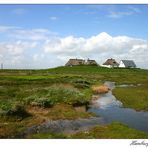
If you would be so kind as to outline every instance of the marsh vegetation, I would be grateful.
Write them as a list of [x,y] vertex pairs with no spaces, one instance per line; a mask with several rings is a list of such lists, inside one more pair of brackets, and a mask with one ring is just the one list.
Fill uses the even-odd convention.
[[[96,115],[95,114],[86,112],[81,112],[74,107],[85,106],[87,109],[92,100],[92,95],[98,91],[98,86],[102,85],[106,80],[116,82],[116,84],[141,84],[141,86],[126,88],[116,88],[113,92],[116,97],[122,102],[125,107],[129,107],[138,110],[147,110],[148,106],[148,94],[147,90],[148,78],[148,71],[140,69],[121,69],[117,68],[111,69],[94,66],[76,66],[72,67],[59,67],[50,69],[42,70],[1,70],[0,73],[0,138],[14,138],[18,133],[22,131],[28,127],[42,123],[48,120],[69,119],[88,118]],[[117,138],[119,137],[110,136],[110,138]],[[102,132],[106,129],[102,128]],[[115,126],[119,127],[115,123],[114,127]],[[123,133],[123,137],[121,136],[123,138],[125,137]]]

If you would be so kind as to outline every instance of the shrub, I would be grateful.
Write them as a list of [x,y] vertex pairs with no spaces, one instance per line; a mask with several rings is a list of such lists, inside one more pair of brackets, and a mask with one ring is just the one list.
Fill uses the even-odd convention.
[[59,86],[54,86],[50,88],[49,89],[47,96],[52,99],[55,103],[62,102],[64,102],[68,104],[74,104],[72,103],[78,100],[83,98],[81,97],[85,96],[79,92],[76,88],[69,87]]
[[24,106],[23,105],[15,104],[12,108],[7,111],[6,115],[9,116],[15,116],[23,119],[24,118],[25,118],[31,115],[26,111]]
[[85,84],[81,83],[83,84],[79,83],[75,83],[74,86],[77,88],[89,88],[89,85]]
[[25,100],[23,100],[26,105],[31,105],[33,103],[31,102],[35,102],[33,101],[40,97],[36,96],[38,95],[32,95],[26,98],[23,99]]
[[53,106],[55,102],[54,101],[54,100],[47,98],[39,98],[37,99],[36,99],[32,102],[31,103],[32,106],[38,106],[46,108],[49,107]]
[[1,101],[0,104],[0,109],[2,109],[4,111],[8,111],[12,106],[13,105],[9,102],[7,101],[3,102],[5,101]]
[[39,96],[35,95],[29,96],[29,97],[25,99],[26,104],[29,104],[35,106],[46,107],[50,107],[57,103],[61,103],[63,102],[67,104],[73,105],[74,104],[84,104],[82,105],[88,104],[89,100],[87,96],[83,93],[81,93],[78,89],[74,88],[73,87],[68,85],[69,86],[63,85],[54,85],[48,88],[49,89],[45,88],[48,90],[47,94],[42,94],[44,95],[40,94]]
[[78,104],[76,105],[84,105],[89,103],[87,102],[89,102],[87,98],[84,94],[79,92],[80,91],[72,91],[74,92],[70,92],[72,93],[71,96],[69,96],[63,100],[64,102],[68,104],[74,105]]
[[87,81],[82,79],[76,79],[78,80],[73,80],[72,82],[75,87],[78,88],[89,88],[90,84],[91,83]]

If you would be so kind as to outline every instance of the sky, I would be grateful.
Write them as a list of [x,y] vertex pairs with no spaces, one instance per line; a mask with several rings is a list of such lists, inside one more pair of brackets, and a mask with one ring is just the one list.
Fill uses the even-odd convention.
[[148,5],[129,5],[131,4],[123,5],[91,5],[81,4],[69,5],[61,4],[57,5],[49,4],[39,5],[31,4],[33,5],[25,4],[27,5],[20,4],[18,5],[14,4],[8,5],[0,4],[0,63],[3,63],[4,68],[40,69],[51,68],[51,67],[62,66],[71,58],[95,59],[100,65],[109,58],[115,58],[118,63],[121,60],[134,60],[137,66],[138,67],[148,69],[148,28],[147,30],[148,22]]

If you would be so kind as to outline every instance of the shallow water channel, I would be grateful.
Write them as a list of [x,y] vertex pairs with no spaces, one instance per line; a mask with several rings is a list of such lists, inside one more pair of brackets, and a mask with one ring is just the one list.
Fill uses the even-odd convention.
[[141,111],[139,112],[133,109],[127,108],[123,108],[122,106],[122,102],[118,101],[112,94],[112,89],[116,88],[115,87],[115,83],[113,82],[106,81],[105,84],[107,86],[111,89],[108,93],[99,95],[98,99],[96,100],[95,105],[92,105],[88,111],[90,112],[94,112],[95,113],[99,116],[103,117],[105,123],[110,123],[114,121],[120,122],[126,124],[130,127],[133,128],[147,132],[148,132],[148,112]]
[[75,132],[87,130],[97,125],[103,125],[111,123],[116,121],[119,122],[126,124],[130,127],[133,128],[146,132],[148,132],[148,112],[142,112],[144,111],[139,112],[129,108],[123,108],[122,106],[122,102],[118,101],[112,93],[112,89],[116,88],[115,87],[115,83],[113,82],[106,81],[105,84],[107,86],[111,89],[108,93],[98,95],[98,99],[92,104],[88,110],[88,112],[92,112],[99,116],[97,117],[92,117],[87,119],[67,120],[60,120],[54,121],[50,120],[43,123],[39,125],[36,125],[26,129],[24,132],[16,136],[16,138],[24,138],[28,136],[26,135],[29,135],[37,133],[46,133],[50,132],[55,133],[75,133]]

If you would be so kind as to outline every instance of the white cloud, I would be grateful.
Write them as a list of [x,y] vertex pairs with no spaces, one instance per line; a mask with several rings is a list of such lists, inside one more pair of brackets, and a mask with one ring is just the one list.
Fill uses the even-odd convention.
[[48,39],[49,35],[50,35],[50,31],[46,29],[20,29],[16,30],[12,30],[14,31],[9,35],[15,37],[16,38],[28,40],[44,40]]
[[129,16],[133,14],[133,12],[129,11],[131,12],[112,12],[114,11],[110,12],[110,15],[109,13],[108,17],[113,18],[120,18],[124,16]]
[[141,10],[139,8],[131,6],[130,6],[128,7],[127,7],[125,11],[119,11],[115,10],[109,11],[109,14],[107,16],[111,18],[120,18],[126,16],[131,16],[132,15],[141,13]]
[[17,41],[15,42],[10,43],[8,42],[1,42],[0,45],[0,53],[12,55],[18,55],[23,54],[24,51],[30,49],[35,48],[37,44],[36,42],[31,42],[33,43],[22,41]]
[[12,12],[17,15],[22,15],[28,13],[28,10],[21,8],[16,8],[18,9],[14,9]]
[[122,59],[130,59],[135,60],[136,64],[140,67],[148,68],[148,65],[145,63],[148,63],[148,40],[141,39],[125,36],[116,36],[114,37],[105,32],[92,36],[88,38],[71,36],[59,37],[47,29],[42,28],[32,29],[27,29],[11,26],[0,26],[0,33],[5,34],[6,40],[0,42],[0,63],[2,62],[10,68],[13,67],[24,68],[25,67],[31,68],[45,68],[52,67],[60,65],[64,65],[66,61],[70,58],[88,58],[95,59],[100,65],[108,58],[116,58],[118,61]]
[[0,42],[0,55],[2,55],[0,59],[0,63],[4,63],[4,67],[7,68],[24,68],[26,64],[26,62],[27,64],[29,60],[31,64],[31,59],[28,57],[31,56],[27,53],[29,53],[33,50],[32,49],[36,48],[37,44],[36,42],[30,42],[18,40],[19,41],[9,42]]
[[0,26],[0,33],[4,33],[2,34],[6,36],[11,39],[12,39],[12,38],[16,40],[30,40],[37,41],[46,40],[52,36],[52,37],[57,35],[57,33],[49,31],[48,29],[42,28],[29,29],[25,29],[20,27],[10,26]]
[[33,60],[36,61],[44,60],[45,55],[43,54],[44,53],[40,54],[37,53],[33,55]]
[[10,26],[0,26],[0,32],[6,32],[17,29],[20,29],[20,27]]
[[[45,60],[44,58],[44,54],[41,48],[43,46],[43,42],[44,42],[49,39],[52,38],[57,35],[57,34],[48,30],[49,29],[41,28],[28,29],[12,26],[0,26],[0,33],[3,38],[1,38],[0,45],[0,63],[4,63],[5,67],[8,68],[45,68],[45,65],[47,69],[50,65],[47,63],[50,61],[47,56]],[[39,56],[32,56],[36,54]]]
[[138,8],[133,6],[129,6],[128,8],[133,11],[137,13],[141,13],[141,10]]
[[48,18],[53,21],[58,20],[58,17],[54,16],[52,16]]
[[61,60],[66,62],[69,58],[70,57],[79,57],[86,58],[90,57],[95,59],[99,62],[103,62],[107,58],[117,58],[117,60],[126,59],[132,59],[136,61],[134,62],[141,63],[146,67],[146,63],[148,62],[148,41],[146,40],[125,36],[121,36],[113,37],[108,34],[104,32],[94,36],[93,36],[89,38],[76,38],[72,36],[70,36],[62,38],[58,38],[51,40],[47,40],[44,46],[44,52],[52,54],[57,57]]
[[63,54],[68,53],[68,54],[72,53],[76,51],[76,49],[79,50],[81,50],[81,46],[85,43],[85,39],[81,38],[75,38],[72,36],[67,36],[69,37],[61,38],[57,38],[49,40],[46,41],[44,48],[45,52],[59,53]]

